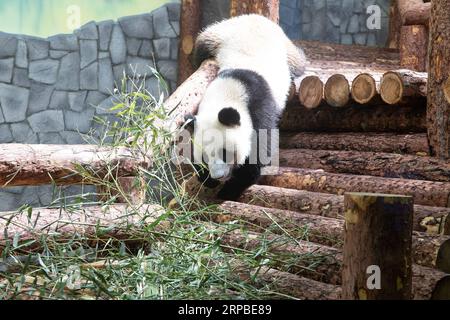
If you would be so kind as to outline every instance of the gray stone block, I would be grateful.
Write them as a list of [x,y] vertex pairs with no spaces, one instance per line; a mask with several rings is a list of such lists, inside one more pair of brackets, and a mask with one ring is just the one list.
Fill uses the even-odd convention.
[[288,7],[284,6],[280,6],[280,20],[285,24],[289,26],[293,25],[295,20],[295,16],[300,12],[296,11],[295,11]]
[[3,84],[0,83],[0,102],[5,120],[5,121],[10,123],[15,122],[19,122],[25,120],[29,99],[30,91],[24,88],[20,88],[15,86]]
[[54,132],[52,133],[39,133],[38,135],[40,144],[54,144],[61,145],[65,144],[65,142],[63,138],[61,137],[59,133]]
[[144,39],[151,39],[154,37],[152,21],[152,14],[141,14],[143,15],[138,15],[120,18],[118,21],[124,33],[129,37]]
[[14,58],[8,58],[6,59],[0,59],[0,82],[11,83],[13,74],[14,60]]
[[127,38],[126,42],[127,44],[127,50],[129,55],[137,56],[140,48],[142,44],[142,40],[140,40],[136,38]]
[[47,110],[31,115],[28,119],[31,127],[34,132],[39,133],[58,132],[64,130],[64,119],[62,110]]
[[59,62],[58,60],[48,59],[43,60],[39,60],[30,62],[29,73],[29,78],[38,82],[46,84],[55,84],[57,79],[58,72]]
[[153,66],[153,62],[151,60],[138,57],[128,57],[127,60],[127,67],[126,71],[127,75],[131,76],[144,77],[148,77],[152,75],[153,74],[149,66]]
[[65,56],[69,53],[68,51],[58,50],[50,50],[50,57],[53,59],[59,59]]
[[96,109],[96,113],[99,115],[113,114],[117,114],[120,110],[112,110],[110,109],[122,102],[121,101],[117,96],[110,96],[99,104]]
[[98,48],[97,41],[95,40],[80,40],[80,53],[81,61],[80,65],[81,69],[85,68],[87,66],[98,59]]
[[111,59],[107,58],[99,60],[99,91],[106,94],[112,94],[114,89],[114,78],[113,69],[111,61]]
[[98,62],[95,62],[89,66],[84,69],[81,70],[80,75],[80,89],[83,90],[98,90]]
[[64,109],[68,109],[69,107],[68,93],[65,91],[54,91],[51,98],[49,107],[52,109],[57,109],[61,110]]
[[110,51],[111,57],[113,64],[120,64],[125,62],[126,61],[126,57],[127,49],[126,44],[125,37],[122,30],[119,25],[115,25],[112,32],[111,42],[110,47]]
[[77,144],[86,144],[86,142],[83,138],[82,134],[78,133],[80,132],[67,131],[63,131],[61,132],[60,133],[61,137],[64,139],[67,144],[72,144],[70,145]]
[[58,80],[56,84],[56,88],[60,90],[76,91],[80,89],[80,56],[78,52],[74,52],[68,54],[61,59],[61,65],[58,76]]
[[68,100],[70,109],[75,111],[80,112],[84,109],[85,105],[85,101],[87,96],[87,91],[82,91],[78,92],[72,92],[68,93]]
[[17,203],[16,203],[14,208],[11,208],[11,210],[15,210],[17,208],[22,205],[28,205],[32,207],[40,207],[41,205],[37,191],[37,187],[26,187],[20,192],[19,197]]
[[311,10],[309,8],[305,7],[301,9],[301,22],[304,24],[308,24],[312,22],[312,17]]
[[52,85],[48,85],[32,82],[30,90],[30,100],[31,102],[28,109],[28,114],[33,114],[47,109],[49,105],[50,101],[54,88]]
[[13,35],[2,32],[0,32],[0,58],[13,57],[15,56],[18,42],[17,38]]
[[9,143],[13,142],[13,137],[10,130],[9,126],[6,124],[0,124],[0,143]]
[[153,58],[154,51],[152,43],[152,41],[148,40],[144,40],[139,51],[139,55],[140,57],[149,58]]
[[171,39],[171,52],[170,59],[173,60],[178,60],[179,50],[179,40],[177,39]]
[[181,12],[181,4],[179,3],[172,2],[167,4],[166,5],[168,12],[170,22],[171,21],[178,21],[180,20]]
[[171,25],[177,37],[180,35],[180,22],[176,21],[172,21],[174,22],[170,22]]
[[153,40],[153,45],[155,50],[155,54],[157,59],[170,59],[171,52],[170,49],[171,43],[171,39],[167,38],[163,38],[159,39]]
[[172,81],[177,81],[177,73],[178,75],[177,68],[177,63],[176,61],[166,60],[160,60],[162,61],[158,61],[157,66],[158,64],[158,70],[164,78],[164,79]]
[[111,36],[114,24],[114,21],[110,20],[106,21],[103,21],[98,24],[99,34],[99,46],[100,50],[105,51],[109,50],[110,40],[111,42]]
[[37,140],[37,136],[33,131],[27,122],[23,121],[25,122],[15,123],[11,124],[11,132],[15,142],[20,143],[35,143],[39,140]]
[[15,63],[17,67],[22,68],[28,68],[28,54],[27,45],[25,41],[21,40],[19,40],[17,48],[16,57],[16,59]]
[[49,43],[47,40],[39,38],[38,38],[31,37],[26,39],[28,54],[30,61],[39,60],[45,59],[49,57]]
[[319,10],[325,8],[326,4],[326,1],[324,0],[314,0],[313,3],[313,7],[315,10]]
[[13,84],[17,86],[28,88],[31,86],[31,82],[29,78],[28,77],[28,69],[14,68],[13,80]]
[[354,37],[354,43],[358,45],[364,45],[366,44],[367,34],[363,33],[358,33],[360,34],[355,34]]
[[376,35],[374,33],[370,33],[369,35],[368,33],[366,45],[369,46],[377,46],[377,42]]
[[61,35],[57,35],[47,38],[50,42],[50,48],[55,50],[76,51],[79,49],[77,37],[73,34],[59,34]]
[[19,201],[20,197],[19,195],[8,192],[6,190],[10,191],[10,188],[6,189],[0,189],[0,210],[3,211],[9,211],[16,210],[19,206]]
[[157,99],[159,99],[160,96],[163,90],[162,91],[161,85],[159,81],[156,77],[152,77],[148,79],[146,79],[145,85],[145,89],[153,96]]
[[76,36],[80,39],[87,40],[97,40],[99,37],[96,23],[92,21],[91,21],[81,27],[74,32]]
[[350,20],[347,32],[350,33],[358,33],[360,29],[359,28],[359,16],[357,15],[353,15],[350,19]]
[[153,24],[155,36],[157,38],[166,38],[164,37],[172,38],[177,36],[170,23],[167,8],[164,6],[153,11]]
[[93,119],[95,110],[93,109],[88,109],[80,113],[68,110],[64,111],[64,115],[66,130],[70,131],[74,131],[82,133],[88,133],[91,128],[91,124]]
[[352,45],[353,43],[353,39],[352,35],[348,34],[342,34],[341,37],[341,44],[348,45]]
[[108,52],[99,52],[99,60],[101,59],[108,58],[110,57],[110,53]]
[[117,86],[121,86],[122,81],[126,75],[126,66],[125,64],[121,64],[113,67],[114,80]]
[[1,105],[0,106],[0,124],[3,123],[5,123],[5,120],[3,116]]
[[89,91],[86,99],[86,103],[88,110],[90,109],[94,109],[103,101],[109,96],[101,93],[97,91]]

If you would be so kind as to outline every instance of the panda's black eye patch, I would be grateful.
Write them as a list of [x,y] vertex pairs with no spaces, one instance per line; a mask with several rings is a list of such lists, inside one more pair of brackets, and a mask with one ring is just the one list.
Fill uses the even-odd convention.
[[231,108],[225,108],[220,111],[218,117],[219,122],[224,125],[227,126],[239,126],[240,124],[240,116],[239,112],[235,109],[230,107]]

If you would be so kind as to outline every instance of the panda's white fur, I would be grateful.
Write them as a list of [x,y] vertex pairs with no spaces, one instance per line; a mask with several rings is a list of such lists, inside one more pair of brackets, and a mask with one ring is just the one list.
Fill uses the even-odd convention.
[[[248,159],[252,152],[257,152],[254,142],[254,130],[275,129],[280,115],[285,106],[291,83],[292,76],[302,74],[306,60],[301,50],[296,48],[278,25],[260,15],[245,15],[222,21],[207,28],[198,37],[196,43],[196,60],[198,64],[208,58],[214,58],[218,63],[220,70],[218,77],[209,85],[199,107],[195,122],[193,139],[195,163],[206,163],[210,178],[217,180],[228,181],[219,197],[226,199],[234,199],[246,188],[255,182],[260,173],[261,164],[249,164]],[[223,148],[233,156],[224,159],[222,152]],[[229,108],[220,122],[220,113]]]

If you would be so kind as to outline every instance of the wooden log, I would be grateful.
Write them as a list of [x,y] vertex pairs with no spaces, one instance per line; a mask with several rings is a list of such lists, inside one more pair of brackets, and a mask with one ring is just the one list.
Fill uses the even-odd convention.
[[[290,270],[304,277],[318,281],[336,285],[342,284],[342,252],[333,248],[303,241],[298,245],[291,245],[285,244],[281,246],[272,237],[268,237],[260,234],[250,233],[243,234],[241,231],[236,230],[221,237],[221,243],[228,247],[232,247],[253,250],[260,248],[263,243],[269,252],[291,256],[300,256],[299,263]],[[413,264],[412,267],[412,298],[416,300],[443,299],[450,299],[450,275],[438,270]],[[302,267],[309,263],[308,257],[316,261],[312,269]],[[279,266],[286,268],[283,264]],[[322,257],[319,261],[317,257]]]
[[286,272],[281,271],[264,267],[257,271],[256,277],[257,281],[261,281],[265,286],[269,286],[272,290],[297,299],[306,300],[340,300],[341,290],[340,286],[333,285],[313,280]]
[[180,44],[178,62],[178,86],[182,84],[186,80],[193,74],[195,70],[193,65],[192,60],[196,37],[201,28],[201,0],[182,0],[181,5],[180,32]]
[[67,185],[80,183],[91,184],[100,181],[117,179],[119,177],[135,176],[138,172],[140,167],[146,167],[150,166],[150,160],[143,157],[140,153],[124,148],[105,148],[89,145],[37,145],[3,144],[0,148],[0,186],[4,187],[51,184],[53,183]]
[[286,149],[291,149],[295,148],[302,149],[325,150],[347,150],[371,152],[395,153],[402,154],[415,154],[426,155],[430,152],[426,133],[418,134],[404,134],[382,133],[313,133],[303,132],[301,133],[281,133],[280,138],[280,147]]
[[[229,202],[224,202],[219,207],[224,213],[212,217],[215,221],[220,222],[234,220],[239,220],[245,223],[248,229],[258,232],[263,232],[268,229],[274,229],[273,226],[277,226],[273,232],[278,233],[286,232],[291,236],[301,240],[305,239],[317,243],[338,248],[342,247],[343,240],[344,220],[306,214],[292,211],[260,207],[243,203]],[[415,263],[428,267],[434,267],[449,273],[447,258],[449,253],[450,241],[450,236],[430,235],[418,232],[415,232],[412,238],[413,254],[413,259]]]
[[411,155],[403,155],[391,153],[348,151],[314,150],[305,149],[282,149],[279,153],[279,162],[281,166],[311,169],[321,169],[331,173],[343,173],[368,175],[391,178],[400,178],[422,180],[446,182],[450,182],[450,163],[446,161],[431,157]]
[[34,209],[30,212],[12,212],[0,213],[0,254],[7,247],[11,248],[13,242],[17,241],[18,245],[23,245],[22,249],[39,249],[41,245],[41,241],[45,236],[63,239],[71,238],[75,234],[79,234],[89,238],[97,239],[101,233],[103,237],[119,239],[125,239],[130,237],[130,227],[150,224],[156,220],[165,213],[165,210],[158,206],[150,205],[145,205],[138,207],[132,207],[125,205],[114,205],[107,207],[85,207],[78,209],[50,209],[38,208]]
[[391,3],[389,11],[389,35],[387,43],[387,47],[391,49],[397,49],[399,48],[400,36],[400,31],[403,24],[400,14],[398,6],[397,0],[392,0]]
[[426,110],[424,101],[423,106],[395,107],[383,105],[366,108],[361,108],[360,105],[341,108],[336,108],[328,106],[320,106],[319,108],[309,109],[295,105],[289,105],[283,113],[280,124],[280,129],[285,131],[328,132],[385,132],[408,133],[421,133],[426,132]]
[[430,28],[429,78],[428,93],[427,121],[428,134],[433,154],[443,159],[448,159],[450,156],[450,128],[449,124],[450,114],[450,14],[450,2],[443,0],[434,0],[432,4]]
[[[413,200],[411,196],[403,196],[360,193],[345,193],[345,217],[342,282],[342,298],[349,300],[411,300],[412,292],[411,247]],[[370,281],[369,276],[374,277]]]
[[423,25],[413,25],[409,26],[404,26],[401,28],[400,43],[400,63],[401,67],[421,72],[425,72],[427,70],[428,50],[428,40],[429,42],[428,28]]
[[334,174],[316,170],[310,170],[294,168],[280,168],[278,175],[264,176],[260,179],[260,184],[293,189],[342,195],[346,192],[361,192],[384,193],[390,194],[394,191],[398,194],[412,195],[416,204],[440,207],[450,207],[450,184],[448,183],[406,179],[386,178],[363,175]]
[[324,89],[324,85],[320,78],[316,76],[308,76],[301,80],[299,91],[299,100],[301,104],[308,109],[312,109],[318,107],[322,103],[323,99]]
[[324,90],[324,96],[325,100],[330,106],[337,107],[342,107],[347,105],[350,99],[350,86],[348,81],[344,75],[340,74],[335,74],[328,79],[325,85]]
[[383,101],[388,104],[393,105],[401,103],[409,103],[411,99],[407,99],[410,98],[416,99],[419,97],[426,97],[427,93],[427,87],[428,77],[426,73],[420,73],[407,70],[401,70],[397,71],[390,71],[384,74],[380,84],[380,95]]
[[[239,199],[239,202],[262,207],[286,210],[338,219],[344,219],[344,196],[321,193],[267,186],[255,185],[246,190]],[[414,205],[413,226],[414,230],[436,235],[442,233],[447,235],[450,234],[450,230],[444,233],[446,220],[450,218],[450,208],[434,207],[418,205]]]
[[230,7],[230,16],[233,17],[246,14],[258,14],[264,16],[277,23],[278,23],[279,19],[279,0],[231,0]]
[[431,3],[427,3],[422,0],[398,0],[398,6],[400,14],[402,25],[408,26],[411,25],[419,25],[428,26],[430,21],[431,11]]
[[377,97],[377,85],[375,80],[369,73],[364,73],[359,75],[354,79],[352,83],[351,94],[352,99],[356,102],[360,104],[366,104],[373,100],[376,95]]

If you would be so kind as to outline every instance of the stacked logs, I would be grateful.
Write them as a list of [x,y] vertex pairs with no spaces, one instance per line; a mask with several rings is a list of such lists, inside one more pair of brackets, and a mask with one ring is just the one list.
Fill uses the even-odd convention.
[[298,89],[298,99],[303,106],[309,109],[313,109],[325,104],[334,107],[344,107],[350,105],[352,102],[360,105],[367,104],[375,105],[384,103],[390,105],[406,104],[410,105],[414,101],[418,101],[424,104],[424,100],[419,98],[427,97],[427,74],[408,70],[400,70],[384,72],[373,71],[369,73],[365,72],[359,73],[355,70],[348,70],[342,73],[335,73],[325,70],[321,71],[308,69],[304,76],[296,80]]

